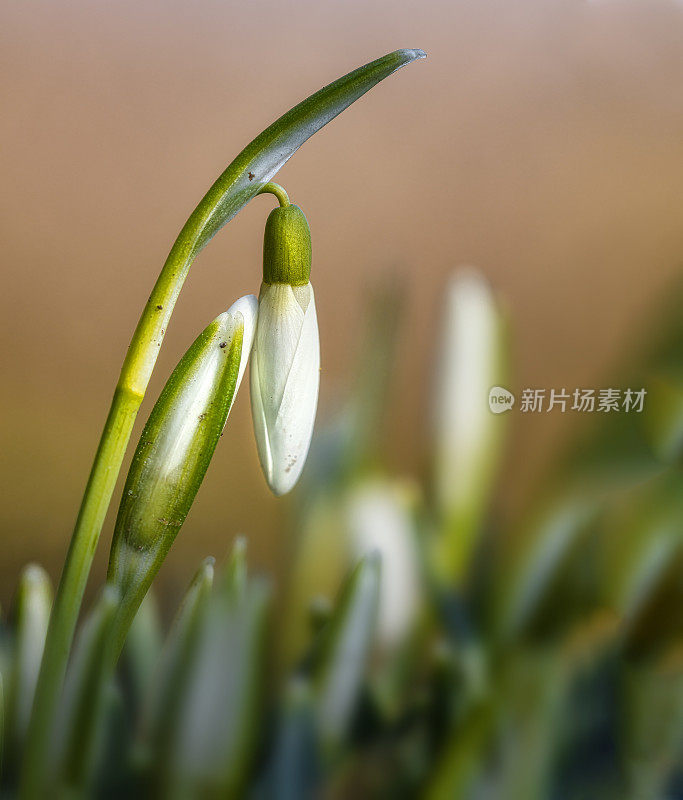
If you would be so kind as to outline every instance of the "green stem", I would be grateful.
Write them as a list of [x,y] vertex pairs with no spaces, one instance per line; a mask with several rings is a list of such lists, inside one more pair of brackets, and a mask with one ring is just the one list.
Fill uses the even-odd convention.
[[192,262],[200,248],[198,244],[207,210],[203,201],[185,225],[171,251],[147,302],[133,336],[121,372],[85,491],[61,577],[49,626],[35,696],[21,778],[20,796],[26,798],[40,797],[45,778],[44,771],[52,724],[86,584],[102,527],[139,408],[142,401],[175,304]]
[[214,183],[185,224],[171,250],[142,314],[129,347],[87,484],[58,589],[48,630],[34,702],[20,782],[20,797],[31,800],[43,796],[48,746],[55,712],[84,592],[96,546],[138,410],[142,401],[176,302],[193,260],[210,239],[258,193],[306,140],[379,82],[403,66],[426,55],[420,50],[397,50],[346,75],[317,92],[290,110],[265,130],[239,154]]
[[265,185],[259,190],[258,194],[270,193],[276,196],[281,207],[286,207],[290,205],[289,197],[285,189],[281,185],[274,182],[270,182]]
[[52,722],[64,677],[69,652],[92,560],[102,526],[142,396],[133,394],[117,387],[89,478],[62,574],[48,630],[29,728],[21,782],[21,796],[29,798],[42,796],[44,776],[43,767],[52,729]]

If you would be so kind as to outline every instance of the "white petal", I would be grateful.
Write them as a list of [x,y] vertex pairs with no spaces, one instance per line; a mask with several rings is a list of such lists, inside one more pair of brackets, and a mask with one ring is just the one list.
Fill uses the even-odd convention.
[[270,438],[273,455],[273,471],[271,487],[275,494],[280,495],[290,491],[298,480],[305,463],[312,435],[317,407],[320,371],[319,333],[313,292],[311,287],[310,301],[306,311],[299,341],[290,369],[279,410],[272,429]]
[[244,296],[236,301],[226,313],[235,317],[241,316],[241,321],[243,326],[242,349],[240,359],[240,363],[235,390],[230,408],[232,408],[246,368],[252,349],[257,325],[258,309],[258,301],[254,294]]
[[257,327],[256,340],[256,347],[259,353],[260,368],[261,398],[267,417],[274,419],[280,406],[289,371],[299,340],[304,319],[304,311],[294,295],[291,286],[284,284],[263,285],[259,301],[259,313],[260,323]]
[[261,396],[260,359],[258,346],[255,346],[252,354],[250,372],[250,388],[252,419],[259,458],[263,472],[270,486],[272,478],[272,457],[269,439],[268,428],[266,420],[264,407]]
[[225,342],[228,348],[237,330],[242,329],[242,346],[238,376],[228,414],[237,394],[252,345],[258,310],[258,303],[254,295],[247,295],[236,301],[229,309],[218,316],[214,321],[217,325],[212,337],[214,345],[187,379],[193,386],[193,391],[184,392],[177,401],[173,411],[174,423],[166,426],[166,437],[158,443],[159,448],[165,448],[164,456],[160,459],[164,465],[163,474],[167,476],[173,473],[182,471],[188,449],[191,445],[195,432],[195,420],[205,409],[207,398],[215,390],[220,377],[220,372],[217,368],[219,362],[223,357],[218,343]]
[[310,443],[317,405],[319,378],[319,338],[313,290],[310,284],[300,287],[263,284],[259,305],[259,315],[251,371],[252,416],[260,461],[269,486],[276,495],[284,494],[294,486],[302,470]]

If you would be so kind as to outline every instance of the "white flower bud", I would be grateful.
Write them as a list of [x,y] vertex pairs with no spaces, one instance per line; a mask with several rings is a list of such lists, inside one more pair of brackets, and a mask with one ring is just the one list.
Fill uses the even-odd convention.
[[489,390],[499,378],[498,370],[499,350],[499,315],[491,289],[481,273],[472,268],[462,268],[453,274],[446,288],[446,303],[441,358],[438,373],[438,386],[436,408],[437,492],[442,508],[464,500],[476,493],[479,480],[479,462],[484,458],[492,425],[498,422],[492,416],[487,403]]
[[434,557],[438,573],[449,580],[462,580],[469,564],[486,508],[499,457],[505,420],[489,409],[489,393],[492,387],[504,385],[507,364],[504,321],[497,301],[488,283],[479,271],[471,267],[457,269],[446,287],[444,324],[437,378],[434,435],[435,459],[435,497],[443,528]]
[[381,557],[381,567],[377,634],[380,645],[390,648],[404,640],[416,620],[422,596],[420,569],[420,558],[414,523],[411,515],[412,487],[403,483],[375,480],[361,484],[352,494],[347,507],[347,521],[350,537],[350,546],[355,560],[376,551]]
[[287,283],[263,283],[259,299],[259,313],[255,340],[251,360],[251,401],[254,429],[261,466],[271,490],[278,496],[288,493],[297,482],[305,462],[311,439],[317,406],[320,362],[319,337],[313,289],[310,283],[294,286]]

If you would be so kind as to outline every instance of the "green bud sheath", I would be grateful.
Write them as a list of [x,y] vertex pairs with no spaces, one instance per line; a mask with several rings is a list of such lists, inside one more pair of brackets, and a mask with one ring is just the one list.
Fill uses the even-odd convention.
[[117,586],[121,596],[120,630],[123,636],[185,519],[203,479],[224,426],[247,361],[252,342],[256,316],[256,297],[250,296],[239,300],[232,309],[216,319],[200,334],[174,370],[151,413],[135,452],[125,485],[116,523],[109,563],[108,580]]
[[297,205],[287,205],[273,209],[267,220],[264,235],[263,260],[263,281],[268,284],[283,283],[295,286],[305,285],[309,282],[311,267],[311,239],[309,225],[303,212]]

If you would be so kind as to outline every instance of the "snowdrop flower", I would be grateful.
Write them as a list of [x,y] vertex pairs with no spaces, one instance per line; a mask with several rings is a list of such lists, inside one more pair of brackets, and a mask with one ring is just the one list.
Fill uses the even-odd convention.
[[311,258],[310,231],[304,214],[296,205],[287,205],[274,209],[267,221],[264,239],[264,264],[263,281],[259,298],[259,313],[251,364],[251,401],[253,422],[260,463],[269,486],[276,496],[284,495],[294,487],[302,471],[309,448],[317,406],[320,368],[319,338],[313,289],[309,281]]

